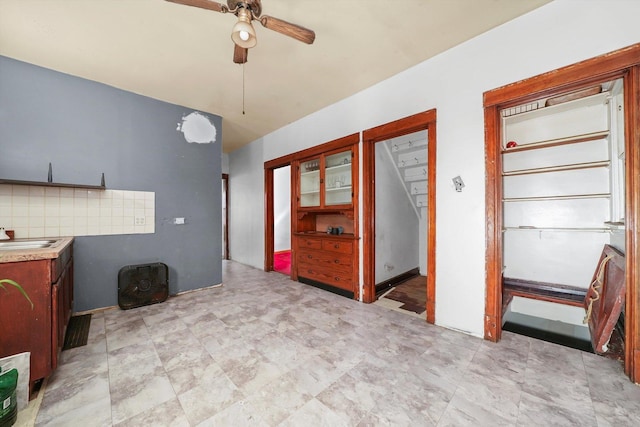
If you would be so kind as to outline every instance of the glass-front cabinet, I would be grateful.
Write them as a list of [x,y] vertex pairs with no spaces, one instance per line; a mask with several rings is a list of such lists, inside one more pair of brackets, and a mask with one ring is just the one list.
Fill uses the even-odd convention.
[[293,194],[292,199],[292,226],[291,275],[292,279],[335,292],[350,298],[359,299],[359,277],[358,178],[359,134],[353,134],[311,148],[292,155]]
[[320,207],[320,185],[321,181],[320,174],[320,167],[321,161],[319,157],[306,161],[300,163],[300,207]]
[[325,157],[325,176],[324,180],[325,196],[325,206],[329,206],[351,204],[352,194],[352,175],[351,160],[352,162],[351,150],[348,150]]
[[300,192],[298,205],[302,208],[318,208],[351,205],[353,196],[352,181],[352,148],[334,153],[328,153],[300,162],[299,173]]

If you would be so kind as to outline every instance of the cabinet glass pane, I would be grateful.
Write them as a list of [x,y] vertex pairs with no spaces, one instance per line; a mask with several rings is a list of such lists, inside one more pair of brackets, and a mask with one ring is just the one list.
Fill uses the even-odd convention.
[[328,156],[325,159],[325,206],[352,204],[351,159],[351,151],[349,150]]
[[300,163],[300,207],[320,206],[320,159],[319,158]]

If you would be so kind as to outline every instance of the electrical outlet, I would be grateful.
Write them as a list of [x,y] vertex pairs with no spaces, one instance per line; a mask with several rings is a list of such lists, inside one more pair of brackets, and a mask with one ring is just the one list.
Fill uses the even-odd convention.
[[183,217],[177,217],[179,218],[174,218],[174,224],[178,225],[182,225],[185,224],[185,218]]
[[140,217],[136,216],[135,219],[135,225],[145,225],[145,217]]

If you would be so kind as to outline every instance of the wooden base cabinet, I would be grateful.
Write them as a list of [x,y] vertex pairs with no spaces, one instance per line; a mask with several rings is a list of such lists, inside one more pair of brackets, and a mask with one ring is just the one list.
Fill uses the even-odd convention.
[[351,298],[359,299],[359,269],[358,184],[358,152],[359,134],[353,134],[303,151],[295,154],[292,166],[295,172],[293,176],[294,200],[292,214],[293,220],[292,235],[292,278]]
[[70,244],[54,259],[43,259],[28,261],[0,263],[0,277],[12,279],[22,286],[33,302],[33,310],[27,300],[16,289],[9,285],[6,290],[0,290],[0,358],[24,352],[30,352],[30,393],[37,381],[49,376],[57,366],[59,353],[63,345],[66,328],[71,315],[73,304],[73,261],[72,244]]
[[320,233],[300,233],[295,236],[295,259],[297,275],[297,279],[304,282],[306,278],[311,284],[328,285],[344,292],[337,292],[353,298],[357,291],[356,287],[358,282],[357,270],[357,240],[352,236],[332,236]]

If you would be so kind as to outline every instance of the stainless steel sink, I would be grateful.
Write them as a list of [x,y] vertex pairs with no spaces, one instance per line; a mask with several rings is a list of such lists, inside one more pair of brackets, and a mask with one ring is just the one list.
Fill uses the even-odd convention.
[[52,246],[57,240],[15,240],[13,241],[0,241],[0,251],[15,250],[40,249],[43,248],[48,248]]

